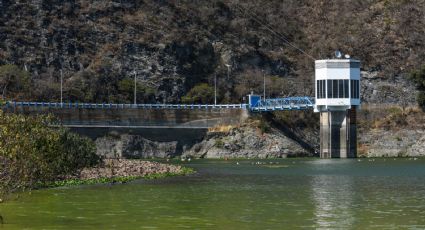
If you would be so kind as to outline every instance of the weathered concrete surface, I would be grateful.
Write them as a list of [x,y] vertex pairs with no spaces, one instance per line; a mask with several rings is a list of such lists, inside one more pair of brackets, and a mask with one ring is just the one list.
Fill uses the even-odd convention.
[[353,158],[357,156],[357,139],[356,116],[356,110],[348,110],[346,111],[341,111],[321,112],[320,117],[320,154],[321,158]]
[[162,158],[178,156],[198,142],[202,141],[207,132],[208,128],[220,125],[237,125],[241,122],[246,119],[248,115],[246,110],[238,109],[195,109],[191,110],[177,109],[64,109],[25,107],[19,107],[13,111],[10,109],[7,111],[28,114],[45,114],[50,113],[54,115],[59,119],[61,123],[69,127],[72,131],[91,138],[95,141],[97,148],[98,154],[107,158],[115,158],[119,157],[128,158],[145,158],[158,157]]
[[247,115],[245,110],[237,109],[212,109],[208,110],[202,109],[187,110],[179,109],[134,109],[130,108],[126,109],[65,109],[25,107],[19,107],[13,111],[9,108],[9,112],[15,112],[27,114],[45,114],[50,113],[57,117],[63,125],[70,127],[72,131],[89,137],[95,140],[98,154],[107,158],[145,158],[158,157],[162,158],[179,156],[187,149],[191,148],[194,144],[201,141],[205,135],[208,128],[218,125],[233,125],[238,124],[245,119]]
[[116,127],[131,126],[135,127],[178,128],[207,128],[219,125],[226,125],[237,124],[247,117],[247,111],[242,109],[152,109],[134,109],[130,108],[120,109],[113,108],[109,109],[90,109],[86,108],[70,109],[31,107],[17,107],[15,108],[9,108],[5,111],[11,112],[29,114],[52,114],[59,119],[62,124],[66,126],[75,127],[93,126],[102,127]]

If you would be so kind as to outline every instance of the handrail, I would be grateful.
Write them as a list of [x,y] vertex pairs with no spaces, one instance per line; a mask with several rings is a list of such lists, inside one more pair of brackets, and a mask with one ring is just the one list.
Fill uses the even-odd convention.
[[89,103],[69,102],[65,103],[51,102],[27,102],[7,101],[3,107],[9,108],[24,107],[49,108],[74,109],[184,109],[182,110],[189,109],[191,110],[196,109],[244,109],[244,110],[248,109],[254,112],[263,112],[285,110],[304,110],[313,108],[315,99],[311,97],[302,97],[273,98],[271,99],[260,100],[254,105],[249,106],[246,104],[130,104],[96,103]]
[[88,103],[70,102],[66,103],[50,102],[29,102],[23,101],[19,102],[15,101],[7,101],[4,107],[8,108],[13,107],[25,107],[48,108],[76,109],[153,109],[215,109],[224,109],[222,108],[231,109],[247,109],[247,104],[190,104],[128,104],[96,103]]

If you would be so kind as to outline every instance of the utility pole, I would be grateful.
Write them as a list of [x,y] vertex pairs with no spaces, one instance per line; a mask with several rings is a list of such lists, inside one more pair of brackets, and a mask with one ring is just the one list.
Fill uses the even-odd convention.
[[217,76],[215,73],[214,77],[215,75],[214,81],[214,86],[215,84],[214,88],[215,86],[214,97],[214,105],[217,105]]
[[231,65],[227,64],[225,64],[227,68],[227,80],[229,80],[230,70]]
[[[230,75],[230,69],[231,65],[227,64],[224,65],[227,67],[227,81],[229,81]],[[229,85],[227,85],[226,93],[224,95],[227,100],[228,98],[228,97],[230,94],[229,89]]]
[[266,88],[265,75],[264,70],[262,71],[263,73],[263,100],[267,99],[266,98],[266,91],[265,93]]
[[61,68],[60,73],[61,77],[60,82],[60,99],[61,107],[63,107],[63,72]]
[[134,71],[134,104],[136,107],[137,103],[137,84],[136,79],[137,73],[138,72]]

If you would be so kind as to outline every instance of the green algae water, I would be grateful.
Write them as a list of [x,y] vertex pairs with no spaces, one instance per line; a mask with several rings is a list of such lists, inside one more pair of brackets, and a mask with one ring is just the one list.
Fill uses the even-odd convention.
[[356,160],[283,159],[281,160],[245,160],[235,161],[195,160],[183,165],[193,167],[199,172],[194,175],[153,180],[140,180],[125,184],[81,186],[40,190],[20,195],[19,199],[0,204],[0,212],[4,220],[3,229],[284,229],[305,228],[382,229],[406,228],[417,229],[425,229],[425,159],[366,159]]

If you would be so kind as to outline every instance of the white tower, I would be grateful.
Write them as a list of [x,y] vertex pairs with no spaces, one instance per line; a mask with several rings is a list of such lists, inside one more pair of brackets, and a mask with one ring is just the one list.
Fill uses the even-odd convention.
[[351,59],[330,59],[328,60],[319,60],[315,61],[315,87],[316,93],[315,108],[315,112],[320,112],[320,156],[323,158],[352,158],[357,156],[356,114],[356,110],[360,105],[360,61]]

